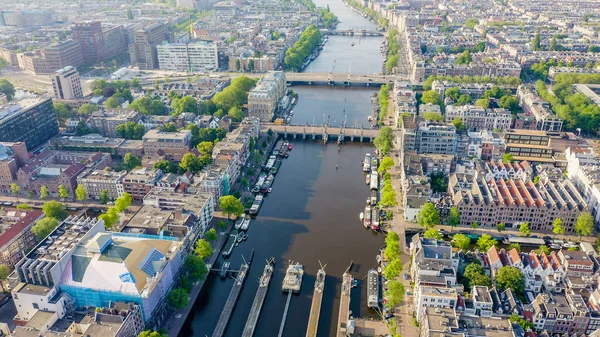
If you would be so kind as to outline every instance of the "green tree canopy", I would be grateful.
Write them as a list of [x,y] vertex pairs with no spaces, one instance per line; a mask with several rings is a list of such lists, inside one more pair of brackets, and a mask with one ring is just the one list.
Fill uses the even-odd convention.
[[433,229],[428,229],[424,234],[424,238],[429,238],[438,240],[442,240],[443,238],[443,237],[436,229],[432,228]]
[[79,183],[75,191],[75,195],[77,200],[81,202],[85,201],[88,197],[88,193],[84,185]]
[[487,252],[491,247],[497,245],[497,240],[492,238],[491,235],[487,234],[483,234],[478,240],[477,242],[477,246],[481,252]]
[[393,280],[388,283],[388,290],[384,293],[387,300],[386,306],[391,309],[392,309],[400,305],[404,298],[405,293],[405,289],[402,283],[396,280]]
[[383,173],[389,170],[394,164],[394,162],[392,158],[388,156],[387,156],[382,159],[380,164],[378,168],[378,173]]
[[175,288],[169,292],[167,296],[167,300],[168,304],[176,310],[178,310],[187,306],[189,301],[188,298],[188,293],[184,290],[186,289],[179,288]]
[[46,217],[49,218],[55,218],[59,220],[64,220],[67,216],[68,215],[65,209],[63,204],[59,202],[54,200],[50,200],[50,201],[45,202],[42,208],[43,212],[44,212]]
[[522,273],[518,268],[509,266],[504,266],[499,268],[497,274],[496,272],[495,280],[497,287],[502,291],[510,288],[515,294],[518,298],[523,298],[524,288],[525,290],[525,284]]
[[130,206],[133,201],[132,197],[128,192],[124,192],[121,196],[116,199],[115,204],[115,208],[118,213],[122,213],[123,212]]
[[205,259],[211,255],[212,255],[213,251],[212,247],[209,242],[203,239],[199,239],[196,243],[194,251],[200,258]]
[[442,101],[441,97],[436,91],[432,90],[427,90],[429,91],[424,91],[421,98],[421,103],[424,104],[428,104],[428,103],[441,106],[443,102]]
[[402,261],[398,258],[396,258],[386,265],[384,272],[385,277],[389,280],[393,280],[394,278],[398,277],[403,269]]
[[177,167],[175,164],[168,160],[161,160],[157,162],[153,165],[154,170],[155,169],[159,169],[164,173],[176,173],[177,171]]
[[98,106],[86,103],[80,106],[78,110],[78,113],[82,115],[90,115],[95,111],[97,110],[97,107]]
[[40,191],[40,199],[45,200],[49,197],[49,192],[47,186],[41,186]]
[[228,196],[224,196],[219,199],[219,206],[222,210],[224,214],[226,214],[228,218],[232,215],[239,216],[244,213],[244,208],[242,204],[239,199],[234,196],[230,195]]
[[520,235],[525,236],[529,236],[530,232],[529,224],[528,222],[524,222],[520,225],[519,229]]
[[210,228],[205,234],[205,239],[209,241],[209,242],[213,242],[217,240],[218,237],[217,234],[216,230],[214,228]]
[[109,207],[106,212],[98,217],[100,219],[104,221],[104,225],[106,229],[110,229],[111,228],[116,224],[119,219],[119,213],[116,209],[115,207]]
[[392,129],[388,126],[384,126],[379,130],[378,134],[374,140],[374,144],[381,154],[387,155],[393,146],[393,138],[394,138]]
[[8,100],[12,100],[16,91],[12,83],[11,83],[6,79],[1,77],[0,82],[0,92],[4,93],[6,95]]
[[452,241],[452,245],[457,248],[459,248],[465,251],[468,251],[470,247],[471,242],[470,238],[463,234],[456,234],[455,236],[454,234]]
[[136,167],[140,167],[142,164],[141,160],[137,157],[136,156],[131,154],[132,153],[126,153],[124,157],[124,162],[128,170],[131,170]]
[[565,234],[565,230],[562,224],[562,219],[560,218],[556,218],[553,223],[553,227],[552,232],[557,235],[561,235]]
[[196,282],[204,278],[208,274],[208,270],[203,258],[194,254],[190,254],[185,257],[184,263],[184,269],[192,282]]
[[45,217],[37,222],[31,229],[32,233],[36,236],[37,240],[40,241],[47,237],[60,223],[58,219],[50,217]]
[[438,212],[433,203],[428,202],[423,205],[417,216],[417,221],[419,225],[425,228],[432,228],[439,224],[439,220],[440,220]]
[[594,219],[590,212],[585,211],[580,214],[575,225],[575,230],[578,235],[583,236],[588,236],[592,234],[593,230],[594,223]]

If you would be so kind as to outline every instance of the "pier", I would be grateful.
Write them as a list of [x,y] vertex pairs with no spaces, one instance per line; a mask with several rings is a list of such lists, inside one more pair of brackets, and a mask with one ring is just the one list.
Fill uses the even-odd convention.
[[315,282],[315,287],[313,295],[310,313],[308,325],[306,335],[306,337],[316,337],[320,315],[322,301],[324,289],[325,284],[326,274],[323,266],[317,274],[317,278]]
[[293,293],[291,290],[289,293],[288,291],[288,296],[285,307],[282,319],[279,330],[278,337],[282,337],[286,321],[289,308],[289,307]]
[[248,263],[243,263],[240,268],[240,271],[237,275],[228,298],[212,335],[212,337],[222,337],[226,330],[235,306],[237,302],[247,274],[249,267]]
[[350,303],[351,289],[353,278],[347,271],[343,275],[343,279],[341,291],[340,303],[338,320],[337,331],[337,337],[345,337],[351,331],[348,331],[348,327],[350,324],[350,308],[349,310]]
[[270,282],[273,271],[274,258],[271,258],[267,263],[263,274],[260,279],[260,283],[255,296],[247,321],[242,334],[242,337],[252,337],[254,333],[267,292]]

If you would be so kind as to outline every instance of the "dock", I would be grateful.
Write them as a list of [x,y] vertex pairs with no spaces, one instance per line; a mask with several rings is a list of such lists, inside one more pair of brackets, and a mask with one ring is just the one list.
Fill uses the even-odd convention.
[[284,311],[278,335],[278,337],[282,337],[286,321],[290,304],[293,293],[291,290],[289,293],[288,291],[288,295]]
[[343,279],[341,291],[340,303],[338,320],[337,329],[337,337],[345,337],[350,332],[348,328],[351,325],[350,320],[350,300],[353,277],[346,271],[343,275]]
[[240,268],[240,270],[236,277],[230,293],[217,324],[213,333],[211,337],[222,337],[226,331],[229,321],[230,320],[235,306],[237,302],[246,277],[248,272],[249,266],[247,263],[243,263]]
[[274,258],[267,261],[263,274],[260,279],[260,283],[255,296],[247,321],[242,334],[242,337],[252,337],[254,333],[260,314],[267,292],[270,282],[273,271]]
[[315,287],[313,295],[310,313],[306,335],[306,337],[316,337],[320,315],[322,301],[325,283],[326,275],[324,268],[323,267],[317,272],[317,277],[315,283]]

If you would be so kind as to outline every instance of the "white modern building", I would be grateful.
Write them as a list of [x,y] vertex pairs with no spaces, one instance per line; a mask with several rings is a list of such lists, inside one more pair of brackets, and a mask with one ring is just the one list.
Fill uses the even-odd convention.
[[201,72],[216,71],[218,68],[218,61],[217,44],[210,42],[194,40],[183,43],[168,43],[157,46],[159,69],[164,70],[188,71],[195,72]]
[[68,100],[79,98],[83,97],[83,93],[79,74],[75,68],[71,66],[64,67],[65,68],[58,70],[50,76],[51,78],[54,93],[54,97],[59,99]]
[[264,77],[260,81],[254,89],[248,94],[248,109],[250,117],[256,117],[260,119],[260,121],[271,121],[277,108],[278,103],[281,98],[286,95],[286,78],[284,73],[280,71],[274,71],[269,73]]

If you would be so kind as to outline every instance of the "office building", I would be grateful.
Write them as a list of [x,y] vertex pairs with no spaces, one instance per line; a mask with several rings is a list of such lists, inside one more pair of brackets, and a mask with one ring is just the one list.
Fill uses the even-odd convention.
[[66,100],[70,100],[83,97],[83,94],[79,74],[75,68],[70,66],[68,66],[55,72],[51,77],[52,84],[54,93],[54,97],[59,99]]
[[151,156],[156,155],[163,156],[163,155],[175,161],[180,161],[185,154],[188,153],[191,148],[191,130],[180,130],[176,132],[164,132],[154,129],[147,132],[142,138],[145,154]]
[[107,137],[118,137],[116,130],[117,126],[130,122],[134,122],[136,123],[140,121],[142,117],[141,113],[133,109],[122,109],[111,109],[94,111],[88,119],[87,124],[92,128],[97,130],[100,135]]
[[515,160],[525,160],[536,163],[549,163],[559,167],[567,167],[567,162],[565,159],[565,150],[570,147],[573,149],[577,148],[579,144],[578,138],[571,132],[553,132],[530,130],[509,130],[504,134],[504,139],[506,146],[506,153],[512,155]]
[[452,125],[427,121],[420,117],[414,115],[402,117],[401,136],[401,147],[406,151],[416,151],[417,154],[456,154],[457,145],[456,130]]
[[210,9],[211,1],[207,0],[177,0],[177,6],[179,7],[183,7],[196,10],[206,10]]
[[159,69],[164,70],[171,70],[195,72],[205,72],[216,71],[218,68],[218,55],[216,43],[195,40],[182,43],[176,43],[162,44],[157,46],[157,50]]
[[135,169],[122,178],[123,191],[129,193],[135,201],[142,201],[144,198],[157,183],[163,175],[163,173],[160,169],[152,170],[145,168]]
[[127,48],[127,39],[123,26],[103,27],[101,22],[98,21],[75,23],[71,28],[72,35],[74,40],[80,43],[85,64],[97,64],[115,57],[126,52]]
[[[518,115],[514,122],[513,128],[518,129],[532,129],[546,131],[560,132],[563,126],[563,122],[561,118],[552,112],[550,103],[540,97],[532,86],[520,85],[517,90],[517,97],[523,109],[523,113]],[[528,119],[532,119],[532,122],[528,123]]]
[[286,82],[285,73],[278,71],[270,73],[261,79],[261,80],[254,89],[252,89],[248,95],[248,108],[249,116],[258,118],[261,121],[271,121],[277,108],[279,100],[286,94]]
[[11,102],[11,105],[4,105],[0,106],[0,141],[5,142],[25,142],[28,149],[32,150],[48,140],[58,133],[58,128],[57,117],[50,98],[25,98],[20,100]]
[[158,317],[166,311],[166,295],[175,283],[174,278],[178,273],[182,263],[181,244],[176,237],[147,235],[139,236],[123,233],[105,232],[103,221],[85,217],[76,217],[70,216],[55,229],[15,266],[16,286],[11,290],[18,313],[14,321],[22,324],[31,320],[40,312],[51,312],[61,319],[70,311],[90,307],[109,307],[112,302],[124,301],[138,305],[141,310],[141,315],[146,322]]
[[52,17],[51,13],[45,10],[21,10],[17,11],[7,11],[0,14],[3,16],[4,25],[9,26],[14,26],[22,28],[24,27],[39,26],[44,26],[49,25],[52,21]]
[[159,21],[135,32],[133,43],[130,43],[129,48],[130,59],[131,65],[140,69],[155,69],[159,67],[157,51],[157,45],[161,44],[166,41],[170,42],[170,33],[168,29],[168,25]]

